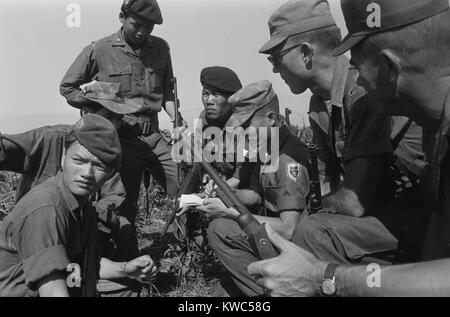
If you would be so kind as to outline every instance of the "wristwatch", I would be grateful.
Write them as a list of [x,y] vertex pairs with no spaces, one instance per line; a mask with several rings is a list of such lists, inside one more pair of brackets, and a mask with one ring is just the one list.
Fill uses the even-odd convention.
[[322,294],[325,296],[330,296],[330,297],[335,295],[337,290],[336,285],[335,277],[335,273],[336,269],[339,265],[331,263],[327,265],[321,287]]

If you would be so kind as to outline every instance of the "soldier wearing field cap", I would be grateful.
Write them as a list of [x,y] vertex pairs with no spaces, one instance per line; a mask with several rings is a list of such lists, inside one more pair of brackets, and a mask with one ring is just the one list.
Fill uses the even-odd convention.
[[[122,209],[122,214],[134,225],[137,212],[137,204],[143,172],[147,169],[161,185],[171,197],[175,197],[178,185],[177,166],[171,155],[172,148],[171,141],[159,129],[158,114],[163,107],[172,120],[175,120],[174,97],[173,74],[171,58],[168,44],[161,38],[151,35],[155,25],[162,24],[163,20],[160,9],[156,0],[125,0],[122,5],[119,17],[122,27],[115,33],[88,45],[75,60],[66,73],[60,85],[60,92],[71,106],[82,109],[89,108],[90,101],[84,93],[81,87],[94,81],[120,83],[120,93],[125,97],[133,100],[141,105],[140,110],[133,114],[124,116],[122,126],[119,132],[123,151],[123,163],[120,172],[127,193],[127,197]],[[178,118],[183,121],[180,114]]]
[[[367,282],[371,277],[366,266],[336,266],[318,260],[310,253],[289,243],[269,230],[269,236],[284,255],[270,261],[251,264],[248,269],[251,274],[262,275],[260,282],[270,289],[272,295],[313,295],[321,289],[326,295],[351,296],[450,296],[450,284],[447,279],[450,274],[450,208],[448,204],[450,195],[449,135],[450,119],[450,83],[448,74],[450,60],[443,52],[449,51],[450,13],[448,0],[396,0],[362,1],[342,0],[342,9],[350,33],[334,53],[340,54],[351,48],[352,63],[359,68],[360,80],[377,106],[387,114],[408,116],[424,127],[424,146],[427,164],[423,186],[428,193],[425,197],[426,205],[432,212],[424,245],[424,260],[435,260],[408,265],[386,266],[375,270],[381,281],[377,285]],[[293,259],[297,263],[296,267],[289,266]]]
[[[72,128],[66,139],[61,171],[55,176],[50,178],[30,191],[16,204],[11,212],[0,225],[0,296],[69,296],[69,291],[66,279],[68,264],[75,263],[83,267],[82,259],[83,251],[89,243],[86,228],[97,224],[86,223],[90,213],[94,212],[89,199],[121,166],[121,145],[116,130],[109,120],[94,114],[89,114],[82,117]],[[117,263],[102,258],[100,265],[100,278],[113,279],[151,276],[156,270],[150,257],[146,256],[127,262]]]
[[[366,90],[357,83],[358,73],[345,56],[337,58],[333,56],[333,50],[338,46],[341,39],[340,29],[335,25],[327,0],[292,0],[280,7],[269,19],[271,38],[260,51],[269,55],[275,73],[279,73],[294,94],[301,94],[308,88],[313,94],[310,103],[309,115],[313,134],[313,143],[320,148],[319,159],[325,167],[319,170],[325,178],[325,184],[330,184],[331,196],[326,185],[324,186],[323,213],[305,217],[297,227],[293,241],[306,248],[320,258],[337,263],[352,263],[368,255],[389,251],[395,252],[397,245],[397,239],[404,241],[402,228],[391,224],[405,223],[404,204],[397,203],[397,200],[405,201],[406,191],[394,198],[394,180],[401,177],[393,173],[390,168],[393,147],[390,132],[389,119],[371,106]],[[421,237],[417,238],[414,249],[412,240],[408,235],[409,251],[417,256]],[[317,232],[324,232],[321,243],[312,245],[311,241],[317,239]],[[328,227],[331,222],[335,235],[329,235],[322,229]],[[385,216],[385,213],[397,215],[393,220]],[[420,134],[417,134],[419,149],[420,154]],[[340,243],[344,244],[344,248],[335,248]],[[413,199],[421,197],[414,193]],[[417,222],[414,217],[410,217],[412,221]],[[419,204],[410,204],[415,208]],[[338,243],[335,236],[340,236]]]
[[[267,210],[264,214],[256,216],[260,222],[272,224],[280,234],[290,240],[301,213],[306,206],[309,189],[309,179],[308,175],[309,157],[306,147],[302,144],[291,134],[286,126],[282,126],[279,116],[279,102],[270,82],[266,81],[262,81],[245,86],[228,100],[233,107],[233,113],[227,124],[227,130],[235,128],[239,131],[243,128],[253,127],[258,131],[275,127],[278,133],[259,140],[257,144],[252,144],[247,150],[252,153],[252,149],[268,147],[268,143],[278,147],[277,152],[272,146],[271,159],[263,163],[267,157],[262,158],[254,171],[249,188],[235,191],[239,198],[249,207],[261,205]],[[208,241],[218,257],[227,270],[232,281],[231,285],[223,283],[222,287],[232,295],[259,296],[264,294],[263,290],[246,271],[247,265],[256,260],[255,253],[236,221],[237,214],[235,210],[225,208],[222,202],[217,198],[204,200],[204,206],[197,208],[213,219],[208,228]]]

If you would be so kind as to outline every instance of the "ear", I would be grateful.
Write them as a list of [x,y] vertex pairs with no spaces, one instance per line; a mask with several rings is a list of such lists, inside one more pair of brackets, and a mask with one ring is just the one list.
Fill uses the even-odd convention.
[[123,12],[120,12],[119,17],[119,21],[123,24],[125,22],[125,18]]
[[315,53],[315,49],[314,48],[310,43],[306,42],[300,46],[301,55],[303,62],[308,70],[312,68],[312,61]]
[[387,77],[388,81],[392,84],[396,84],[400,75],[402,68],[401,64],[400,59],[395,53],[388,49],[386,49],[380,52],[380,69]]
[[268,121],[270,126],[273,127],[276,125],[278,115],[277,117],[277,114],[273,111],[271,111],[266,114],[266,117]]
[[63,148],[61,159],[61,163],[60,167],[61,165],[61,170],[65,169],[64,168],[64,164],[66,155],[66,150],[67,149]]

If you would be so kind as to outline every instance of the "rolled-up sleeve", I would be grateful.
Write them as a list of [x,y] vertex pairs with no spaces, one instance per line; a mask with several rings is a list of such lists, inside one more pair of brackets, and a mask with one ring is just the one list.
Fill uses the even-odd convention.
[[66,248],[68,242],[69,230],[69,223],[67,218],[63,215],[59,207],[52,205],[46,205],[37,208],[34,212],[26,216],[19,224],[13,235],[14,244],[17,246],[17,250],[23,261],[23,269],[25,276],[25,281],[28,287],[33,290],[37,290],[37,284],[44,278],[56,273],[65,272],[67,267],[70,262]]

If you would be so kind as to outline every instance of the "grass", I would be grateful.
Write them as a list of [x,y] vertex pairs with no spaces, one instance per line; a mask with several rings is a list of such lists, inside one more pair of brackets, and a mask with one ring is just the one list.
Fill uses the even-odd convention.
[[[187,241],[179,242],[173,234],[168,234],[162,243],[155,243],[155,236],[161,232],[174,206],[174,201],[168,198],[159,187],[152,184],[149,190],[149,210],[147,214],[145,189],[142,188],[139,200],[139,214],[137,218],[137,231],[140,251],[144,254],[150,254],[152,258],[158,261],[160,266],[160,272],[152,285],[147,285],[141,295],[145,297],[157,296],[166,297],[207,297],[212,295],[219,278],[223,273],[223,268],[208,246],[199,229]],[[12,208],[15,200],[15,193],[20,175],[9,172],[0,172],[0,223]]]

